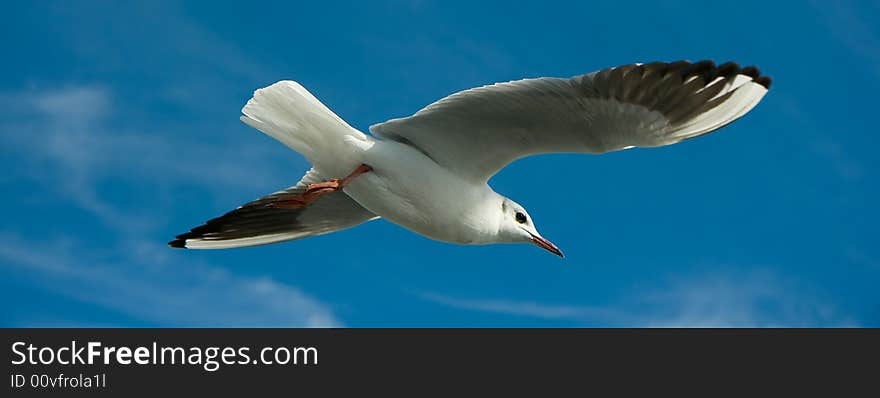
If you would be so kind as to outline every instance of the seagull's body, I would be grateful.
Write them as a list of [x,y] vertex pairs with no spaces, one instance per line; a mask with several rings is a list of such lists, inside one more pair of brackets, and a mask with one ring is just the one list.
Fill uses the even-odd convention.
[[461,244],[476,244],[491,243],[499,224],[496,217],[486,217],[498,213],[489,211],[500,207],[502,197],[496,193],[484,182],[476,182],[463,179],[438,164],[425,154],[406,144],[388,140],[376,140],[367,136],[367,143],[362,145],[361,163],[370,165],[373,170],[352,181],[343,191],[366,209],[414,232],[436,240]]
[[298,83],[284,80],[257,91],[242,111],[242,121],[284,143],[310,160],[314,168],[295,186],[251,202],[177,237],[170,246],[192,248],[228,248],[280,242],[335,231],[381,217],[431,239],[460,244],[531,242],[561,256],[559,248],[540,236],[527,212],[520,205],[492,190],[487,179],[512,161],[528,155],[553,152],[601,153],[621,149],[667,145],[714,131],[747,113],[766,93],[770,81],[754,68],[741,68],[732,62],[717,67],[711,62],[692,63],[681,61],[674,63],[633,64],[566,79],[550,78],[528,79],[467,90],[445,98],[408,117],[371,126],[369,136],[346,124]]

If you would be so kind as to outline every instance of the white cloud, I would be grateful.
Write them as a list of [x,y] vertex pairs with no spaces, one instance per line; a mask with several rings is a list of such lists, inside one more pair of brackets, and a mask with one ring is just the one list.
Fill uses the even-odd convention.
[[767,270],[759,269],[738,269],[722,268],[712,274],[677,278],[668,283],[663,289],[655,291],[642,297],[642,303],[652,314],[644,317],[645,326],[660,327],[798,327],[821,326],[855,326],[855,321],[841,314],[831,302],[822,299],[821,295],[791,278],[783,278]]
[[[170,140],[159,134],[115,128],[122,107],[115,103],[113,93],[104,86],[71,86],[55,89],[0,93],[0,106],[15,110],[0,118],[0,137],[9,156],[17,160],[10,165],[8,178],[18,178],[18,184],[39,186],[15,196],[33,195],[91,213],[116,235],[96,248],[79,238],[82,227],[62,223],[55,228],[68,229],[69,236],[52,241],[42,236],[35,240],[10,235],[0,240],[0,257],[20,269],[42,275],[40,285],[73,298],[121,311],[153,324],[172,326],[333,326],[341,324],[327,308],[298,289],[265,277],[239,277],[217,267],[171,261],[163,242],[150,242],[168,209],[169,202],[161,200],[165,187],[175,183],[216,193],[226,190],[249,190],[266,184],[267,174],[250,175],[242,164],[255,163],[260,154],[256,151],[182,139]],[[104,197],[100,188],[107,183],[135,190],[142,197],[131,208]]]
[[666,281],[654,289],[633,291],[625,300],[599,306],[577,305],[549,305],[536,302],[501,299],[461,299],[433,293],[417,293],[422,299],[442,305],[465,310],[535,318],[567,320],[577,325],[631,327],[769,327],[856,326],[857,322],[839,313],[834,305],[816,297],[817,295],[794,281],[760,269],[740,269],[720,268],[716,273],[694,277],[684,277]]
[[249,148],[231,148],[220,143],[200,142],[178,137],[173,139],[155,132],[143,132],[113,126],[121,110],[115,108],[113,93],[107,88],[92,86],[72,86],[63,88],[0,93],[0,106],[15,110],[0,119],[0,138],[22,158],[17,171],[22,177],[59,192],[59,200],[71,200],[78,206],[95,214],[107,224],[119,228],[131,229],[134,224],[145,226],[151,222],[151,217],[134,218],[132,212],[103,200],[96,187],[108,179],[121,179],[127,183],[136,185],[147,195],[155,195],[164,187],[175,184],[195,185],[214,193],[240,189],[253,189],[270,185],[275,170],[253,172],[246,165],[257,164],[268,153],[260,146]]
[[328,307],[305,294],[297,288],[280,283],[269,277],[244,277],[235,275],[221,268],[187,262],[174,261],[166,255],[167,247],[142,242],[124,244],[108,253],[89,253],[75,240],[65,239],[52,241],[30,242],[11,234],[0,235],[0,258],[4,267],[12,267],[26,275],[41,279],[42,283],[50,282],[55,291],[76,300],[91,303],[122,312],[148,324],[164,326],[220,327],[224,326],[273,327],[333,327],[341,324]]
[[549,319],[601,319],[616,318],[617,314],[607,308],[599,307],[556,305],[548,305],[530,301],[516,301],[501,299],[464,299],[428,292],[417,293],[418,298],[431,302],[460,309],[510,315]]
[[[198,23],[172,3],[156,8],[153,2],[116,7],[109,13],[95,5],[58,5],[45,10],[55,39],[74,59],[87,60],[91,73],[74,73],[70,76],[105,76],[105,81],[65,84],[36,80],[25,88],[0,93],[0,152],[5,160],[2,181],[12,183],[18,190],[7,198],[13,208],[38,209],[43,203],[70,209],[72,219],[84,212],[97,220],[78,226],[62,217],[37,235],[20,235],[29,228],[8,227],[0,233],[0,269],[6,275],[15,272],[16,277],[31,278],[38,287],[119,311],[153,324],[171,326],[332,326],[340,323],[326,306],[305,294],[301,290],[265,276],[240,276],[216,266],[183,261],[185,253],[172,253],[156,235],[182,195],[221,201],[237,193],[254,191],[247,200],[279,188],[279,168],[254,169],[283,157],[296,160],[296,156],[279,145],[230,145],[231,131],[248,129],[237,122],[241,84],[249,85],[271,75],[237,48]],[[296,171],[284,172],[291,186],[297,179]],[[34,318],[33,324],[57,324],[54,320]],[[255,140],[268,139],[253,131]],[[126,78],[133,76],[140,80],[135,84]],[[157,107],[172,110],[151,113]],[[93,234],[103,238],[95,243]]]

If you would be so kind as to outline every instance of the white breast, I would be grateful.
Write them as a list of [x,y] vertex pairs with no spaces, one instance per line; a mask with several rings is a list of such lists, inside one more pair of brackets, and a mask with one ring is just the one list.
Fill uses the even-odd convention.
[[414,232],[438,240],[462,244],[484,243],[485,236],[493,234],[498,229],[490,219],[485,219],[486,212],[482,209],[488,199],[496,195],[486,184],[475,184],[460,178],[436,163],[419,151],[407,145],[391,141],[378,141],[363,153],[364,163],[373,167],[373,171],[356,178],[344,191],[365,208],[382,217]]

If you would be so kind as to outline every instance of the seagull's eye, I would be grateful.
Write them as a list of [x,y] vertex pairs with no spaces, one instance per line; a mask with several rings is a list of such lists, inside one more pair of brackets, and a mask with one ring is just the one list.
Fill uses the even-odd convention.
[[526,222],[527,220],[527,218],[525,214],[521,212],[517,212],[515,215],[515,219],[518,223],[522,224]]

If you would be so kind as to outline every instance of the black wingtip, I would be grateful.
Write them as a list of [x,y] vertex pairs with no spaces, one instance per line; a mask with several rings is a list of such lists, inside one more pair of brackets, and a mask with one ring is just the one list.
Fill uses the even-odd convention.
[[[768,89],[769,89],[772,82],[772,79],[768,76],[761,75],[760,69],[754,66],[749,66],[742,68],[735,62],[726,62],[719,65],[709,72],[701,72],[704,73],[714,73],[714,76],[721,76],[727,78],[731,78],[737,75],[744,75],[752,78],[753,82],[754,82]],[[692,70],[705,69],[707,66],[698,69],[698,65],[707,61],[703,61],[693,65]],[[707,64],[710,66],[713,64]]]
[[760,77],[760,71],[757,67],[753,66],[747,66],[740,71],[740,74],[746,75],[753,78],[754,79]]
[[716,77],[716,67],[714,62],[710,60],[704,60],[692,64],[680,72],[683,79],[692,76],[701,76],[705,83],[711,82]]
[[186,248],[186,239],[176,238],[175,240],[168,242],[168,246],[174,248]]
[[761,85],[767,89],[769,89],[771,85],[772,81],[772,79],[768,76],[761,76],[753,80],[756,83]]
[[718,66],[717,75],[727,78],[731,78],[737,75],[741,69],[741,67],[737,63],[733,62],[727,62]]

